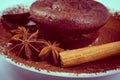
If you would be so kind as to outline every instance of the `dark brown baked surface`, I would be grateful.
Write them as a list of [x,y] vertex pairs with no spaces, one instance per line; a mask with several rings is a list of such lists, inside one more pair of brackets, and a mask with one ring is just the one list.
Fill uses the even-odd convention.
[[41,28],[51,31],[51,30],[57,32],[61,32],[65,34],[72,34],[85,33],[89,33],[96,30],[106,23],[108,19],[109,15],[109,13],[106,7],[100,3],[97,2],[93,0],[41,0],[43,1],[38,1],[34,2],[30,8],[30,12],[32,17],[40,26],[40,28]]

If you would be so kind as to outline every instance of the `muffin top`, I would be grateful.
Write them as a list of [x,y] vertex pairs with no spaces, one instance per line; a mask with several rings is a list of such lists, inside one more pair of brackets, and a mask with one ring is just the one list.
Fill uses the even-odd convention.
[[65,31],[75,33],[88,33],[96,30],[106,23],[109,17],[109,13],[106,7],[100,3],[93,0],[40,0],[33,3],[30,8],[30,12],[33,19],[38,23],[44,26],[44,28],[54,30],[60,30],[61,32]]

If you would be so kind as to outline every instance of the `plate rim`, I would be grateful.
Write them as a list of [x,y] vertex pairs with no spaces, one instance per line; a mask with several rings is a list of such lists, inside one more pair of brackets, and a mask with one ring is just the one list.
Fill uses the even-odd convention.
[[4,53],[0,53],[0,58],[2,58],[7,61],[7,62],[12,64],[16,66],[17,67],[30,71],[34,72],[35,73],[42,74],[46,75],[59,77],[72,78],[92,78],[99,77],[108,76],[114,74],[120,73],[120,68],[114,69],[115,70],[110,70],[103,72],[89,73],[72,73],[66,72],[52,71],[49,70],[49,71],[45,69],[42,69],[38,70],[34,68],[36,67],[31,67],[22,63],[14,61],[13,59],[8,57],[7,55],[4,55]]

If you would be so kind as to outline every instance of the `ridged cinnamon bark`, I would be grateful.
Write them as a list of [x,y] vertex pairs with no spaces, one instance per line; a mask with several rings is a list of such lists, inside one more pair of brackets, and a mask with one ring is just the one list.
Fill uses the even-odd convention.
[[97,46],[83,48],[71,50],[65,51],[60,53],[61,65],[63,67],[67,67],[76,65],[84,63],[93,61],[98,60],[112,56],[117,55],[119,55],[120,53],[120,41],[116,42],[114,42],[101,45]]

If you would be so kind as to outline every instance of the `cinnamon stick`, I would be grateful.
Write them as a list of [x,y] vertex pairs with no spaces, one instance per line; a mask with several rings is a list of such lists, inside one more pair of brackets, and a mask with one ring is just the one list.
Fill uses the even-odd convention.
[[70,50],[61,52],[60,54],[61,66],[63,67],[67,67],[76,65],[84,63],[93,61],[98,60],[109,57],[116,55],[119,55],[120,53],[120,41],[116,41],[118,42],[114,42],[101,45],[97,46],[83,48]]

